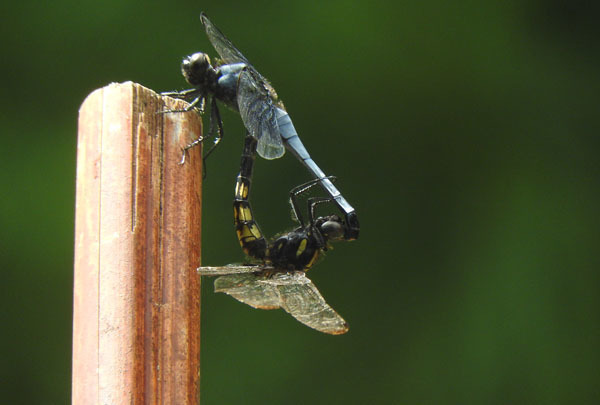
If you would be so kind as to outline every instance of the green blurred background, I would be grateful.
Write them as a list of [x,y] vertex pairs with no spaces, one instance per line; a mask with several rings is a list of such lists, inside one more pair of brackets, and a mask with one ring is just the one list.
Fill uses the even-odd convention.
[[[328,337],[301,325],[282,311],[257,311],[213,291],[210,279],[203,284],[202,403],[293,404],[367,403],[440,404],[588,404],[600,402],[599,187],[600,5],[590,1],[444,1],[398,2],[372,1],[291,2],[101,1],[14,2],[3,7],[0,172],[3,194],[0,204],[2,331],[0,335],[2,402],[13,404],[64,404],[70,400],[72,280],[77,110],[88,93],[111,82],[132,80],[158,91],[186,88],[178,69],[181,57],[200,50],[214,54],[197,17],[203,9],[276,87],[308,149],[326,172],[338,176],[338,186],[358,211],[363,233],[358,241],[340,245],[309,274],[326,298],[351,324],[348,335]],[[204,188],[204,264],[217,265],[243,260],[232,226],[231,205],[244,132],[238,115],[224,111],[226,138],[209,162],[209,175]],[[262,228],[269,236],[290,227],[287,190],[309,178],[304,169],[289,155],[278,161],[258,161],[252,199]]]

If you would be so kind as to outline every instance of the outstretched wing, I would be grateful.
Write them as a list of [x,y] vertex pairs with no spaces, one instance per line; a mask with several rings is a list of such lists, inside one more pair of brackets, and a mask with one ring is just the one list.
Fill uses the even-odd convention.
[[275,309],[280,307],[279,302],[279,297],[276,290],[271,286],[258,281],[264,277],[253,273],[235,274],[222,276],[216,279],[214,284],[215,288],[215,292],[223,292],[233,297],[239,301],[249,305],[255,308],[264,309]]
[[226,64],[239,63],[244,63],[247,68],[239,75],[237,99],[241,116],[245,126],[248,130],[258,141],[257,151],[260,156],[266,159],[275,159],[283,156],[285,151],[275,116],[275,103],[279,108],[284,108],[282,103],[278,102],[276,92],[266,79],[253,67],[247,59],[219,29],[202,13],[200,18],[211,44]]
[[267,87],[256,76],[256,72],[251,69],[246,69],[239,74],[237,97],[238,105],[241,117],[244,124],[252,136],[258,140],[257,151],[260,156],[266,159],[273,159],[280,158],[285,152],[276,117],[276,107],[273,99]]
[[206,267],[199,267],[197,270],[198,274],[202,276],[217,276],[235,274],[249,273],[253,273],[260,272],[266,270],[271,270],[274,268],[265,266],[247,265],[241,265],[231,264],[226,266]]
[[246,58],[233,44],[208,18],[202,11],[200,19],[205,28],[206,33],[211,43],[224,62],[228,64],[242,62],[249,65],[249,62]]
[[267,80],[256,70],[248,60],[218,28],[210,21],[206,15],[202,12],[200,16],[200,19],[205,28],[206,33],[211,43],[221,58],[226,64],[243,63],[247,65],[249,69],[253,70],[258,80],[267,84],[267,87],[270,87]]
[[254,308],[269,309],[282,308],[299,321],[307,326],[327,334],[338,335],[348,332],[348,324],[334,309],[330,307],[312,282],[306,277],[302,271],[298,271],[290,273],[276,273],[270,276],[264,272],[259,272],[240,274],[231,274],[222,276],[215,280],[215,292],[222,292],[230,295],[237,300]]
[[327,303],[313,283],[305,275],[303,271],[273,273],[271,267],[230,265],[219,267],[202,267],[197,270],[202,275],[210,276],[221,275],[214,281],[215,292],[223,292],[243,303],[259,309],[271,309],[282,308],[300,322],[321,332],[336,335],[348,332],[348,326],[344,319],[333,309]]
[[277,289],[280,301],[278,304],[300,322],[312,328],[325,333],[337,335],[345,333],[349,330],[348,325],[342,317],[332,308],[327,304],[325,300],[311,280],[307,278],[304,272],[296,271],[297,272],[275,274],[272,278],[264,280],[261,283],[274,285]]

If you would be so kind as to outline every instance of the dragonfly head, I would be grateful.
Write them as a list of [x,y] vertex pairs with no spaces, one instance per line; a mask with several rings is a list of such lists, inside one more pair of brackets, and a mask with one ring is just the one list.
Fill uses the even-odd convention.
[[182,73],[187,82],[194,87],[199,87],[207,85],[217,75],[211,64],[209,56],[203,52],[198,52],[183,59],[181,66]]
[[332,215],[325,217],[320,217],[315,221],[315,225],[317,229],[326,241],[332,241],[341,240],[344,238],[345,230],[345,226],[341,218],[336,215]]

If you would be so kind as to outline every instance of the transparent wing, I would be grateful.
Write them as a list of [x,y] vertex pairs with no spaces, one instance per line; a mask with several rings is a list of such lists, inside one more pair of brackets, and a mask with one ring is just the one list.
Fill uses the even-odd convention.
[[253,273],[235,274],[222,276],[216,279],[214,284],[215,288],[215,292],[222,292],[232,296],[239,301],[256,308],[263,309],[275,309],[280,307],[279,303],[280,301],[279,296],[275,287],[270,285],[259,282],[264,276]]
[[229,264],[231,265],[212,267],[201,267],[197,269],[198,274],[202,276],[216,276],[233,274],[248,273],[253,273],[273,269],[270,267],[251,265],[241,265]]
[[245,57],[233,44],[208,18],[204,13],[201,12],[200,19],[205,28],[208,37],[211,43],[221,58],[228,64],[242,62],[246,64],[250,64]]
[[276,93],[265,78],[260,74],[248,60],[232,43],[208,18],[204,13],[201,13],[200,19],[205,28],[209,40],[221,58],[226,64],[239,63],[244,63],[251,70],[258,81],[263,83],[268,89],[274,99],[278,99]]
[[332,308],[327,303],[311,280],[306,277],[304,272],[296,272],[288,273],[279,273],[268,279],[264,279],[261,283],[276,286],[279,297],[279,305],[300,322],[312,328],[325,333],[336,335],[346,333],[349,329],[347,324],[343,318]]
[[257,151],[260,156],[266,159],[274,159],[279,158],[284,155],[285,150],[276,119],[276,108],[271,94],[265,83],[261,81],[255,76],[256,72],[250,69],[246,69],[240,73],[238,85],[237,99],[241,117],[244,124],[252,136],[258,140]]
[[241,73],[238,85],[238,104],[244,125],[258,141],[257,151],[260,156],[266,159],[275,159],[283,156],[285,149],[280,136],[275,114],[274,104],[283,109],[283,104],[279,101],[276,92],[266,79],[253,67],[247,59],[219,29],[202,13],[200,18],[209,39],[214,48],[226,64],[243,63],[247,65],[245,71]]
[[257,266],[241,266],[232,265],[220,267],[203,267],[197,270],[203,275],[222,275],[215,280],[215,292],[223,292],[243,303],[259,309],[271,309],[282,308],[300,322],[321,332],[336,335],[346,333],[349,328],[344,319],[332,308],[328,305],[314,284],[306,277],[304,272],[299,271],[287,273],[270,273],[264,269],[273,269]]

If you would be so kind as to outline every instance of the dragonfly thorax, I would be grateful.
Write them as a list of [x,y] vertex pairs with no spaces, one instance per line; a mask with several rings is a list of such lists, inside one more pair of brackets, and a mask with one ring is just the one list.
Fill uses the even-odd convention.
[[328,250],[328,242],[343,239],[345,229],[342,220],[336,215],[317,218],[314,224],[310,224],[304,227],[300,227],[290,232],[279,236],[270,246],[268,259],[274,267],[285,270],[295,270],[306,271],[310,269],[322,252]]
[[194,87],[202,89],[203,88],[209,91],[214,91],[214,87],[218,78],[218,74],[211,64],[210,58],[206,53],[198,52],[183,59],[181,66],[182,73],[187,82]]
[[269,251],[269,260],[274,267],[281,270],[289,271],[296,270],[305,271],[309,269],[319,256],[322,250],[319,241],[310,234],[308,229],[298,228],[298,229],[278,237],[271,245]]

